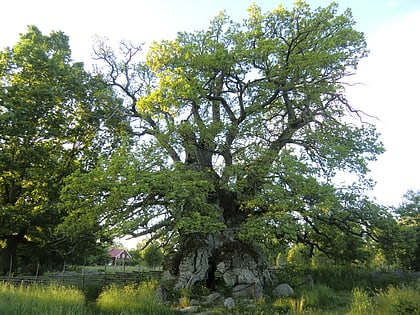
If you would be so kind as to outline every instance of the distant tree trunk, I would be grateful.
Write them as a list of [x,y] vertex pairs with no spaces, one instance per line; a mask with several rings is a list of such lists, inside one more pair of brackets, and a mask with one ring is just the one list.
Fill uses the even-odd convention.
[[18,245],[21,240],[20,236],[18,235],[12,235],[14,236],[9,236],[6,240],[6,246],[4,249],[0,250],[0,273],[4,275],[4,274],[8,274],[10,272],[15,274],[17,271],[17,251]]

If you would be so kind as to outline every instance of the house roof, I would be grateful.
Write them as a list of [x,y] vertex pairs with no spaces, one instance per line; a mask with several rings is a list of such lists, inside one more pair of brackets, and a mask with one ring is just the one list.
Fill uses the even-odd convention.
[[122,253],[126,253],[126,254],[130,259],[131,257],[131,255],[124,249],[119,249],[113,248],[108,251],[109,255],[113,258],[117,258],[120,257]]

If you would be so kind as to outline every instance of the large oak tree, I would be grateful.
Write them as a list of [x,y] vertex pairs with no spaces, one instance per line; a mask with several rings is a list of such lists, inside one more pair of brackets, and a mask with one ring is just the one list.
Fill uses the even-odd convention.
[[[378,210],[363,196],[363,188],[369,185],[367,164],[383,151],[373,125],[363,121],[364,114],[348,103],[345,94],[345,79],[352,74],[361,59],[368,54],[363,34],[353,28],[355,23],[349,10],[339,15],[337,5],[312,10],[306,3],[299,2],[290,10],[281,6],[265,14],[256,5],[249,7],[249,17],[241,23],[232,22],[223,12],[211,22],[209,29],[190,33],[179,33],[176,39],[151,44],[145,61],[134,62],[142,49],[127,43],[121,44],[121,54],[117,55],[104,41],[98,41],[95,49],[100,71],[108,84],[121,94],[130,113],[138,145],[133,148],[126,146],[114,152],[113,158],[91,173],[73,178],[68,183],[66,201],[121,233],[136,236],[150,234],[172,243],[174,252],[167,267],[167,274],[175,277],[177,287],[189,287],[200,281],[213,282],[215,271],[220,271],[226,284],[254,283],[260,288],[270,277],[260,245],[272,242],[300,242],[328,253],[334,252],[334,238],[341,242],[366,235],[375,236],[372,227]],[[350,187],[335,187],[332,180],[337,171],[355,173],[359,180]]]

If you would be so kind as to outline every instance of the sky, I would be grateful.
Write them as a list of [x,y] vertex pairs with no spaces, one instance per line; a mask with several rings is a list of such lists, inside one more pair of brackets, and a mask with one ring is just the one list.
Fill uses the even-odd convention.
[[[419,140],[420,128],[420,102],[418,98],[420,65],[420,0],[336,0],[340,11],[350,8],[357,23],[355,29],[365,32],[370,55],[361,62],[352,81],[363,83],[347,89],[348,99],[353,106],[377,117],[376,124],[382,140],[387,151],[374,162],[370,164],[371,172],[370,177],[378,183],[369,195],[382,205],[396,206],[401,202],[403,194],[409,189],[420,190]],[[0,20],[0,49],[14,45],[18,40],[20,33],[26,33],[28,25],[36,25],[45,35],[52,31],[62,31],[69,36],[74,61],[84,61],[86,65],[92,64],[91,55],[94,36],[106,37],[116,44],[120,40],[125,39],[137,43],[148,43],[165,39],[173,39],[179,31],[190,31],[206,29],[211,19],[224,9],[234,21],[241,21],[246,15],[246,9],[253,3],[259,5],[264,12],[275,9],[280,3],[290,8],[295,0],[121,0],[117,1],[99,0],[70,1],[54,0],[16,0],[12,1],[0,0],[2,16]],[[328,5],[331,0],[306,0],[314,8]]]

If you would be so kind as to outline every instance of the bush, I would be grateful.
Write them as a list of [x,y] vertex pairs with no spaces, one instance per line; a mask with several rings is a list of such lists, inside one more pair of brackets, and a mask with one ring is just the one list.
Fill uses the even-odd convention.
[[156,244],[151,243],[153,244],[150,244],[143,250],[141,254],[142,258],[147,265],[148,266],[152,268],[162,265],[164,258],[164,256],[160,247]]

